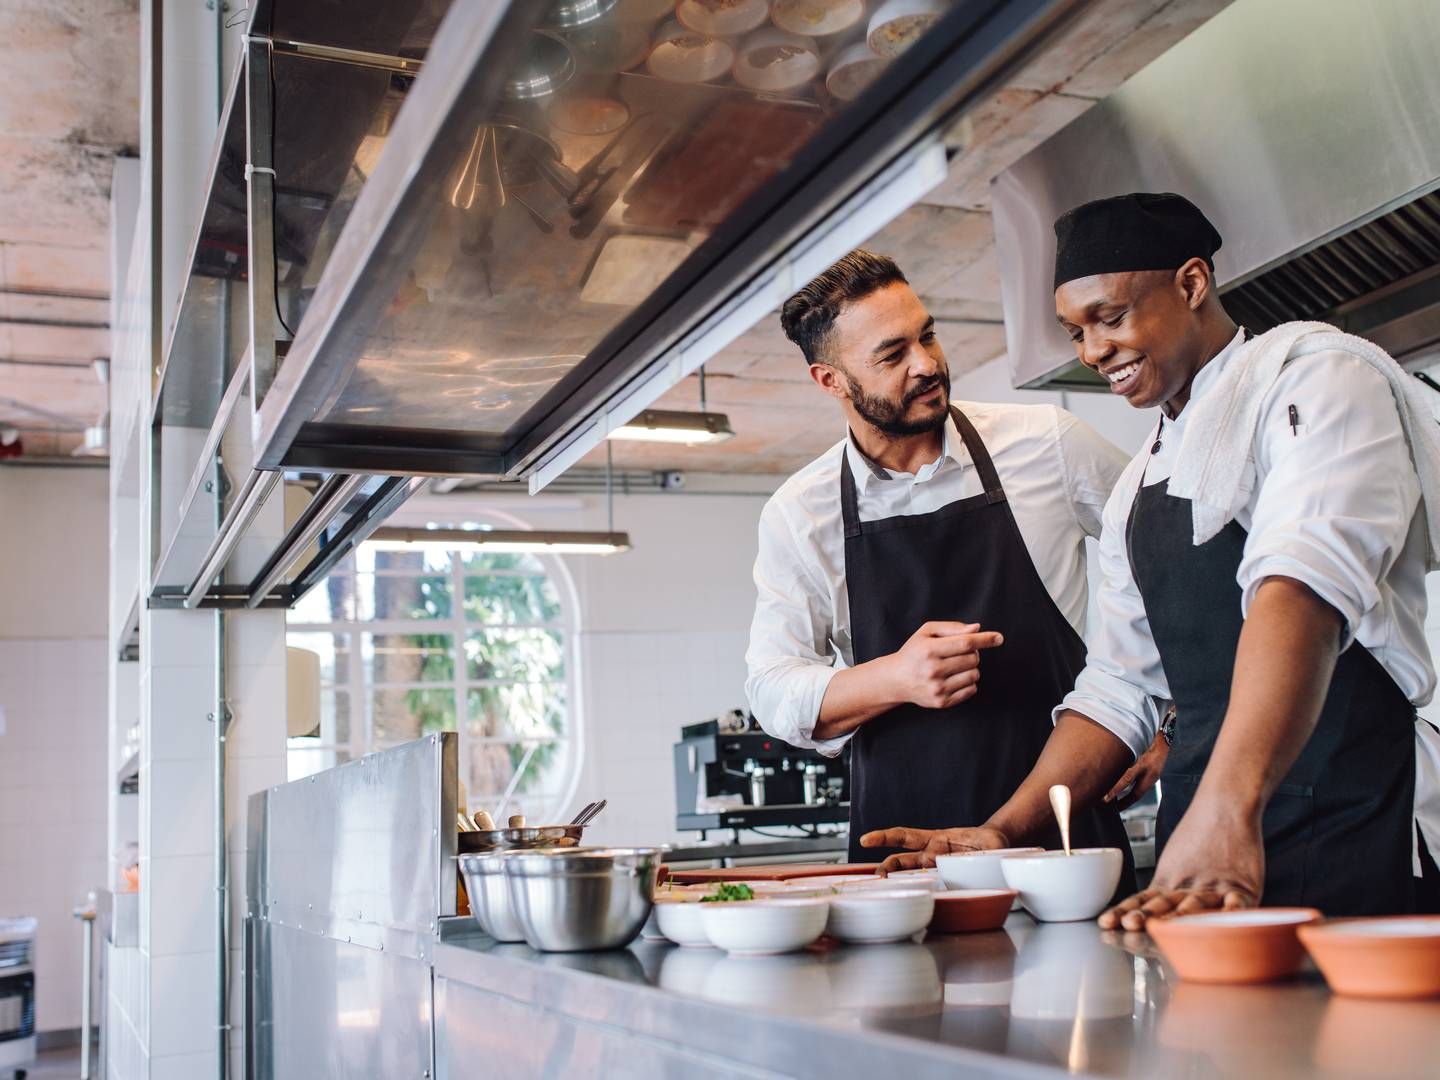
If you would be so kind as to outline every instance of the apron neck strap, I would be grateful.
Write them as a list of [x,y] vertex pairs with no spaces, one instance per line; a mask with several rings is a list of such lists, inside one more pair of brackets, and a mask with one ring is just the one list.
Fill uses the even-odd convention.
[[975,466],[989,503],[1004,502],[1006,498],[1004,490],[987,448],[971,422],[958,408],[951,406],[952,419]]
[[[1004,502],[1006,496],[993,462],[983,441],[971,422],[959,409],[951,406],[951,417],[975,466],[988,503]],[[841,452],[841,507],[845,538],[850,539],[862,534],[858,510],[857,489],[849,461],[848,446]]]

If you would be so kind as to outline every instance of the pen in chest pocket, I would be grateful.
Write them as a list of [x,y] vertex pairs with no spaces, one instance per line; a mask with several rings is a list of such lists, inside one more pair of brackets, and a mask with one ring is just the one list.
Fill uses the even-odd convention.
[[1299,418],[1297,408],[1293,403],[1288,406],[1288,415],[1289,425],[1292,432],[1292,436],[1297,436],[1298,432]]

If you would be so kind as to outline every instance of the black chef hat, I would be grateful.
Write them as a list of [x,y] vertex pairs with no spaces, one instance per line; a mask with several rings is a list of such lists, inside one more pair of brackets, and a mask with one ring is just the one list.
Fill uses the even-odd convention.
[[1212,255],[1222,246],[1222,238],[1208,219],[1191,201],[1177,194],[1139,192],[1092,201],[1073,208],[1057,219],[1054,226],[1057,240],[1054,289],[1071,280],[1106,273],[1176,269],[1193,257],[1203,257],[1213,270]]

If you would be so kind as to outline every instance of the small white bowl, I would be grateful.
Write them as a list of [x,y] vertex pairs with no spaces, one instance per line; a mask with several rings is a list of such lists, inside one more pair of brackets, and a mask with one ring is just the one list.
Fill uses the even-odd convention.
[[1001,859],[1001,870],[1008,887],[1018,890],[1021,903],[1037,920],[1051,922],[1069,922],[1095,918],[1105,907],[1113,895],[1123,868],[1123,857],[1119,848],[1074,849],[1068,856],[1063,850],[1008,855]]
[[731,36],[746,33],[759,27],[766,22],[769,15],[769,0],[722,0],[708,3],[704,0],[679,0],[676,11],[677,20],[685,27],[698,33],[713,36]]
[[839,33],[856,24],[864,15],[864,0],[774,0],[771,11],[771,20],[778,29],[792,33],[818,37]]
[[700,905],[703,909],[701,917],[704,929],[711,943],[729,953],[739,955],[765,955],[787,952],[810,945],[824,933],[829,911],[829,901],[822,898],[776,898]]
[[841,941],[859,944],[874,944],[898,942],[909,938],[928,927],[934,912],[934,892],[923,889],[865,890],[837,896],[831,900],[826,933]]
[[677,900],[658,901],[654,907],[656,925],[663,936],[678,945],[686,947],[711,947],[711,942],[705,931],[702,916],[703,908],[711,905],[702,904],[696,899]]
[[847,102],[855,99],[868,87],[891,62],[890,58],[881,57],[874,53],[866,42],[858,42],[842,50],[832,63],[826,78],[826,86],[831,95],[838,100]]
[[840,894],[875,891],[915,890],[938,891],[943,888],[943,884],[938,877],[933,878],[901,878],[895,875],[884,878],[878,878],[866,881],[848,882],[840,886],[838,890]]
[[947,889],[1009,889],[999,865],[1005,856],[1044,852],[1040,847],[1020,847],[940,855],[936,857],[936,867]]
[[876,55],[887,58],[896,58],[923,36],[938,18],[944,14],[948,6],[947,0],[889,0],[877,9],[869,22],[867,30],[867,43]]
[[776,92],[793,89],[811,80],[819,72],[821,64],[819,53],[813,39],[777,30],[772,27],[757,31],[745,39],[737,50],[732,70],[736,82],[749,89],[766,92]]
[[734,61],[735,53],[733,46],[723,39],[708,37],[687,29],[672,19],[658,32],[646,63],[647,70],[654,76],[670,81],[684,83],[701,83],[713,81],[728,72]]

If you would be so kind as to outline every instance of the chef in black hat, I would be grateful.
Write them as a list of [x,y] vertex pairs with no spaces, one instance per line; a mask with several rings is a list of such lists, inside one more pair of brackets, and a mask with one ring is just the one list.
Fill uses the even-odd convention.
[[1079,806],[1103,799],[1123,773],[1141,779],[1160,768],[1159,860],[1152,886],[1102,915],[1101,925],[1140,929],[1148,917],[1259,904],[1315,906],[1331,916],[1410,912],[1420,903],[1412,869],[1435,873],[1414,818],[1416,705],[1428,702],[1436,682],[1425,638],[1425,572],[1435,552],[1434,419],[1410,397],[1411,380],[1379,348],[1322,324],[1290,322],[1254,339],[1229,318],[1217,293],[1212,260],[1222,238],[1196,205],[1179,195],[1139,193],[1086,203],[1057,220],[1056,311],[1082,362],[1132,405],[1162,412],[1153,438],[1130,463],[1106,506],[1100,549],[1099,621],[1078,683],[1055,713],[1056,727],[1033,772],[1005,805],[980,828],[876,833],[866,842],[921,850],[890,861],[909,866],[946,850],[1004,847],[1025,841],[1049,820],[1048,786],[1068,783]]

